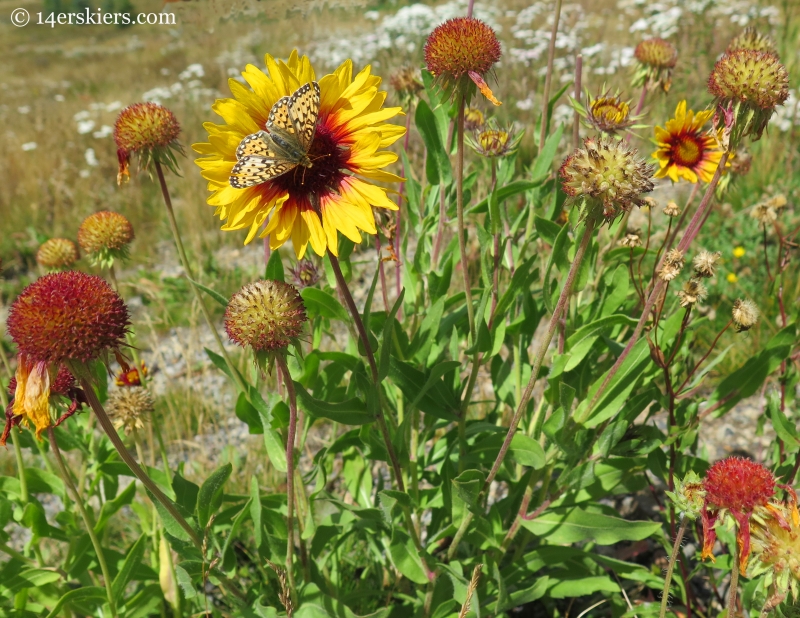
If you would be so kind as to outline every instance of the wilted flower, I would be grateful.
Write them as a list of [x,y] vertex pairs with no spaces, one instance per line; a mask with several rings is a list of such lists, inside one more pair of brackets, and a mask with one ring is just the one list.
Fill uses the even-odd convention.
[[148,389],[140,386],[117,389],[110,393],[107,408],[107,412],[117,430],[123,429],[126,434],[133,434],[144,428],[144,424],[154,412],[155,406],[153,398]]
[[116,143],[119,163],[118,184],[130,178],[129,167],[131,155],[138,154],[140,169],[149,170],[152,163],[157,162],[166,166],[174,172],[176,168],[175,153],[183,153],[182,149],[177,140],[180,130],[180,125],[172,112],[159,104],[151,102],[134,104],[122,110],[117,118],[114,129],[114,138]]
[[787,71],[776,55],[768,52],[739,49],[726,54],[716,62],[708,81],[708,91],[717,98],[716,104],[724,113],[718,114],[717,125],[731,130],[732,121],[731,143],[735,148],[742,137],[750,135],[755,140],[759,139],[777,105],[782,105],[789,96]]
[[681,210],[675,201],[669,201],[663,210],[664,214],[669,217],[675,217],[681,215]]
[[601,216],[609,222],[635,205],[641,205],[643,201],[643,194],[652,191],[654,187],[651,178],[654,169],[637,156],[637,151],[624,142],[605,136],[594,138],[585,138],[584,147],[576,150],[564,161],[559,171],[562,181],[563,190],[571,197],[584,197],[584,212],[586,216]]
[[464,116],[464,125],[465,131],[471,132],[482,129],[486,122],[484,115],[479,109],[469,107],[465,109]]
[[56,270],[71,267],[79,258],[78,246],[71,240],[63,238],[51,238],[43,243],[39,248],[36,255],[36,260],[39,265],[49,270]]
[[765,226],[770,225],[776,221],[777,221],[778,215],[777,211],[767,203],[763,202],[754,206],[751,212],[751,217],[757,220],[761,224]]
[[82,223],[78,232],[78,242],[84,252],[93,264],[108,267],[112,266],[115,259],[127,259],[129,251],[128,245],[134,240],[134,231],[130,222],[124,215],[109,211],[101,211],[88,216]]
[[659,277],[663,280],[668,282],[676,278],[683,268],[685,263],[684,256],[682,252],[675,248],[674,248],[666,253],[661,266],[658,272]]
[[739,547],[740,571],[745,571],[750,551],[750,520],[754,512],[763,508],[774,495],[776,482],[771,472],[762,465],[747,459],[736,457],[730,457],[716,463],[709,469],[703,482],[703,487],[706,493],[702,515],[704,539],[702,558],[714,558],[712,551],[716,538],[715,523],[729,514],[734,518],[737,528],[737,542]]
[[726,52],[730,53],[736,50],[750,50],[764,52],[777,53],[777,48],[774,40],[768,35],[761,34],[754,26],[747,26],[744,30],[731,41],[727,48]]
[[716,272],[717,264],[721,256],[721,252],[712,252],[705,250],[701,250],[695,257],[692,263],[695,270],[695,275],[699,277],[710,278],[714,276]]
[[410,108],[419,94],[424,88],[420,76],[420,72],[418,68],[408,66],[404,66],[396,70],[390,77],[390,84],[397,94],[403,107]]
[[691,279],[685,283],[677,294],[678,295],[681,307],[687,308],[705,299],[707,295],[707,290],[704,284],[700,281],[696,279]]
[[303,300],[294,286],[275,280],[261,280],[246,285],[230,299],[224,318],[225,327],[230,339],[242,347],[249,347],[254,350],[258,364],[262,367],[273,352],[283,350],[297,340],[307,319]]
[[38,435],[51,424],[48,404],[51,388],[51,375],[61,363],[86,363],[111,350],[116,351],[123,345],[129,319],[127,307],[117,293],[101,278],[75,271],[65,271],[44,276],[25,288],[11,306],[7,323],[8,333],[17,345],[20,360],[16,374],[17,384],[13,409],[14,416],[22,416],[34,423]]
[[493,29],[482,21],[472,17],[459,17],[447,21],[436,27],[429,36],[424,47],[425,62],[428,70],[436,79],[440,87],[451,96],[457,91],[469,102],[476,86],[486,98],[496,105],[500,104],[485,81],[484,76],[501,57],[501,47]]
[[752,300],[748,299],[738,299],[733,303],[732,314],[732,319],[737,332],[741,332],[749,330],[758,322],[760,315],[758,308]]
[[703,127],[712,117],[713,111],[703,111],[695,114],[692,110],[687,110],[687,105],[685,100],[678,103],[674,118],[667,121],[664,128],[655,127],[655,136],[659,148],[651,155],[658,160],[660,168],[655,174],[656,178],[669,177],[673,182],[677,182],[682,178],[691,183],[697,183],[699,179],[705,182],[710,182],[718,166],[723,154],[714,135],[703,131]]
[[624,247],[632,248],[639,247],[643,244],[639,232],[634,232],[628,231],[624,237],[620,241],[620,245]]
[[630,115],[630,102],[622,101],[619,94],[612,96],[608,91],[604,94],[589,100],[586,112],[586,121],[597,130],[612,134],[629,127],[633,124],[635,119]]
[[678,52],[674,45],[663,39],[656,37],[641,41],[635,49],[634,55],[638,63],[637,71],[633,81],[635,86],[656,85],[661,87],[664,92],[668,91],[671,85],[671,73],[677,62]]
[[797,508],[797,499],[793,490],[786,488],[789,492],[790,500],[783,502],[770,502],[765,509],[752,519],[752,559],[750,576],[754,577],[767,573],[766,584],[773,592],[771,598],[767,601],[767,605],[780,603],[790,590],[795,601],[800,597],[800,515]]

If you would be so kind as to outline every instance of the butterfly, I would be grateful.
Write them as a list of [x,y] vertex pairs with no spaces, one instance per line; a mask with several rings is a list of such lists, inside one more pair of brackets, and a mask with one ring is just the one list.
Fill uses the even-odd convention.
[[282,97],[272,107],[266,125],[266,131],[262,131],[246,136],[240,143],[236,151],[237,162],[232,169],[229,181],[233,188],[245,188],[266,182],[294,169],[299,165],[308,168],[313,167],[308,153],[316,131],[320,102],[320,88],[318,82],[311,82],[302,86],[289,96]]

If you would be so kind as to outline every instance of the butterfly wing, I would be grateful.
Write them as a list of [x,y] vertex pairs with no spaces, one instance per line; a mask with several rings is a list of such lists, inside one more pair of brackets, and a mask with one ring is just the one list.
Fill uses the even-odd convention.
[[229,180],[232,187],[242,189],[266,182],[283,174],[294,168],[297,164],[284,159],[254,155],[245,155],[233,167]]
[[320,100],[320,90],[318,82],[312,82],[304,85],[291,95],[288,104],[288,111],[293,127],[293,133],[297,136],[297,140],[304,152],[308,152],[314,137],[319,114]]
[[242,139],[236,151],[236,156],[237,160],[241,159],[246,156],[257,156],[274,158],[276,154],[273,149],[271,141],[268,134],[264,131],[259,132],[249,135]]

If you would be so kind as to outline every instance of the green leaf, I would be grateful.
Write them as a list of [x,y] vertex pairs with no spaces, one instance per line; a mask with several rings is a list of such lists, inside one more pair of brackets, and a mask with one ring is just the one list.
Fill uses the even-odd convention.
[[568,575],[559,579],[548,591],[548,597],[558,599],[576,597],[580,597],[593,594],[597,592],[619,593],[619,585],[612,580],[609,576],[592,576]]
[[570,371],[576,367],[586,356],[589,352],[594,344],[604,331],[614,326],[627,324],[635,327],[637,320],[621,314],[616,314],[596,320],[580,328],[567,339],[566,344],[570,357],[565,366],[563,371]]
[[228,304],[228,300],[223,296],[214,290],[192,279],[187,276],[186,278],[190,281],[190,283],[205,292],[222,306],[226,308]]
[[545,454],[539,442],[528,436],[522,433],[516,432],[513,437],[510,446],[510,454],[514,460],[521,465],[530,467],[534,469],[539,469],[543,468],[546,462]]
[[546,266],[543,289],[543,295],[546,307],[551,314],[554,310],[555,303],[553,299],[558,297],[558,290],[556,286],[553,286],[554,280],[550,277],[554,266],[557,268],[560,262],[568,261],[567,254],[569,246],[569,226],[565,225],[561,229],[554,243]]
[[348,313],[338,300],[328,293],[317,288],[311,287],[307,287],[300,292],[305,305],[309,319],[313,319],[319,316],[326,318],[348,322],[350,318]]
[[539,537],[546,538],[547,542],[553,544],[568,544],[584,541],[591,541],[601,545],[607,545],[622,541],[639,541],[659,532],[661,528],[661,522],[631,521],[598,513],[588,512],[576,507],[566,509],[554,509],[546,512],[533,520],[523,520],[522,525]]
[[418,552],[411,539],[406,533],[396,527],[392,529],[392,536],[390,546],[390,553],[392,562],[399,572],[411,581],[419,585],[425,585],[429,583],[429,580]]
[[402,304],[405,292],[405,287],[401,291],[384,323],[383,335],[380,352],[378,367],[378,380],[381,381],[387,377],[389,372],[389,364],[390,352],[392,348],[392,335],[395,322],[395,317]]
[[[406,398],[414,402],[415,406],[425,413],[444,420],[452,421],[457,420],[458,404],[456,399],[439,378],[426,377],[425,373],[416,369],[410,364],[391,356],[389,375],[391,379],[401,390]],[[449,361],[450,365],[443,363],[431,370],[430,376],[434,376],[434,371],[443,375],[448,372],[449,368],[453,368],[455,361]],[[423,392],[419,392],[422,384]]]
[[228,463],[220,467],[211,474],[201,486],[198,496],[197,512],[198,522],[201,528],[205,528],[211,515],[216,512],[222,502],[223,488],[225,483],[232,473],[232,464]]
[[25,467],[25,477],[28,487],[29,493],[50,493],[58,495],[63,498],[65,495],[65,489],[63,481],[58,476],[40,468]]
[[541,179],[540,184],[548,176],[552,167],[564,129],[563,125],[561,125],[546,139],[545,144],[538,155],[531,171],[531,176],[534,181]]
[[142,535],[131,547],[128,552],[122,565],[112,583],[112,594],[116,603],[121,601],[125,588],[131,579],[135,569],[139,566],[144,555],[146,536]]
[[452,480],[454,490],[461,500],[463,500],[471,511],[478,511],[478,497],[485,480],[484,474],[480,470],[473,469],[462,472],[457,478]]
[[555,222],[536,215],[534,217],[535,227],[541,238],[551,246],[555,244],[556,239],[561,231],[563,226]]
[[540,187],[546,178],[543,177],[535,180],[520,180],[514,181],[495,190],[489,197],[485,198],[472,207],[467,212],[476,214],[489,212],[490,200],[495,201],[497,206],[507,199],[514,196],[534,188]]
[[265,279],[285,282],[285,272],[279,250],[273,250],[266,265],[265,274]]
[[164,526],[165,531],[170,535],[179,541],[188,542],[192,542],[188,534],[184,529],[172,515],[154,495],[148,490],[147,492],[150,499],[156,508]]
[[83,603],[95,601],[99,604],[107,600],[106,592],[104,588],[93,586],[88,586],[69,591],[62,595],[56,604],[45,618],[55,618],[61,613],[64,606],[73,603]]
[[197,597],[197,592],[190,575],[188,573],[182,566],[178,565],[175,568],[176,576],[178,585],[180,586],[186,599],[191,599]]
[[800,445],[800,440],[798,437],[797,429],[794,425],[780,409],[780,395],[774,391],[770,393],[768,401],[768,410],[773,426],[778,438],[784,442],[789,447]]
[[250,491],[250,513],[253,523],[256,546],[260,548],[262,541],[262,506],[260,496],[260,492],[257,478],[254,474],[251,478]]
[[348,425],[362,425],[374,422],[374,418],[367,410],[366,404],[358,398],[353,398],[343,402],[332,403],[314,398],[299,382],[294,382],[299,407],[315,418],[324,418]]
[[118,512],[122,507],[131,504],[136,492],[136,483],[131,483],[112,500],[108,500],[103,504],[97,521],[94,528],[95,534],[99,535],[102,531],[106,524],[114,514]]
[[190,513],[195,511],[199,490],[199,486],[183,477],[180,470],[174,473],[172,485],[176,498],[176,502]]
[[427,167],[426,172],[429,183],[433,185],[445,185],[452,182],[452,171],[449,157],[442,142],[435,115],[426,101],[421,99],[418,103],[415,115],[415,122],[425,145],[427,154]]

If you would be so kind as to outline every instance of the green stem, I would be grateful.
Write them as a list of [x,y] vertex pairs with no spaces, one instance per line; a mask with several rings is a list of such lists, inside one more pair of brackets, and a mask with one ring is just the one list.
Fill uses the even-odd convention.
[[[12,426],[10,433],[14,450],[19,475],[20,491],[20,497],[22,504],[27,504],[29,500],[27,481],[24,474],[25,467],[18,433],[20,430]],[[5,410],[9,404],[7,392],[4,386],[0,383],[0,404],[2,404],[2,409]]]
[[456,179],[455,177],[456,187],[458,238],[462,272],[470,334],[470,343],[474,345],[476,338],[475,316],[472,301],[466,246],[466,237],[467,233],[465,225],[464,214],[463,183],[464,151],[464,127],[465,105],[463,97],[461,97],[458,104],[457,127]]
[[680,549],[681,543],[689,520],[687,517],[683,517],[681,524],[677,532],[665,577],[665,581],[662,595],[662,599],[659,618],[665,618],[669,599],[669,593],[672,576]]
[[10,547],[5,543],[0,543],[0,551],[7,554],[7,555],[24,563],[35,566],[37,563],[32,559],[27,557]]
[[160,163],[156,160],[155,165],[162,193],[166,208],[171,231],[177,248],[180,260],[204,317],[216,341],[221,354],[239,390],[249,398],[249,391],[242,380],[225,347],[205,302],[200,289],[197,287],[196,280],[190,265],[180,234],[174,212],[170,195]]
[[289,402],[290,416],[287,437],[286,451],[287,469],[287,542],[286,565],[288,580],[292,596],[296,597],[293,562],[294,550],[294,504],[295,500],[294,491],[294,458],[297,418],[296,396],[294,386],[285,357],[280,351],[276,356],[276,363],[280,367],[286,388]]
[[542,114],[541,121],[539,145],[539,152],[541,152],[544,146],[548,131],[548,122],[549,100],[551,89],[552,78],[557,35],[562,4],[562,0],[556,0],[554,11],[553,27],[549,44],[547,70],[543,92]]
[[[485,495],[491,483],[496,476],[503,461],[518,426],[526,409],[544,359],[563,313],[568,303],[569,297],[581,263],[591,240],[596,222],[592,219],[587,219],[582,236],[559,297],[548,325],[547,330],[538,350],[533,364],[531,376],[520,400],[517,409],[509,427],[506,437],[481,491],[481,495]],[[448,559],[452,559],[474,515],[470,511],[465,517],[448,551]]]
[[370,368],[373,385],[376,389],[379,399],[376,421],[384,441],[398,488],[401,492],[405,490],[401,467],[393,446],[386,422],[383,409],[384,403],[380,387],[380,383],[378,371],[374,356],[365,327],[342,273],[338,259],[332,252],[328,251],[328,256],[337,281],[337,285],[354,322],[360,339],[364,348]]
[[738,541],[733,542],[732,567],[729,594],[727,606],[726,618],[731,618],[735,617],[738,587],[739,571],[739,554]]
[[116,618],[118,614],[111,586],[112,582],[108,569],[102,547],[94,531],[93,523],[87,512],[80,496],[62,457],[52,425],[48,430],[50,443],[57,465],[71,498],[77,507],[82,518],[97,556],[102,573],[111,614]]
[[135,475],[186,532],[192,542],[198,550],[203,551],[203,544],[197,533],[178,511],[174,504],[158,487],[131,455],[125,446],[95,393],[92,384],[83,376],[85,372],[76,367],[73,373],[79,377],[80,384],[101,426],[114,446],[121,458]]

